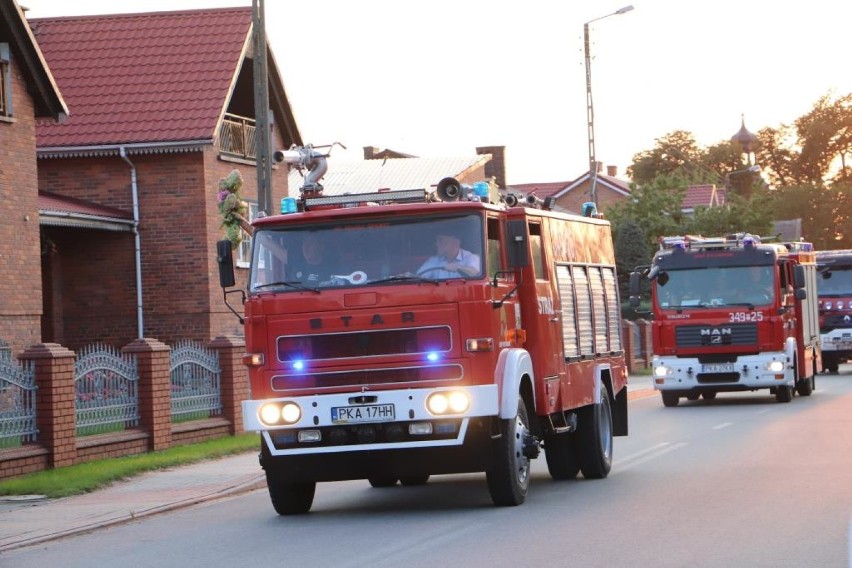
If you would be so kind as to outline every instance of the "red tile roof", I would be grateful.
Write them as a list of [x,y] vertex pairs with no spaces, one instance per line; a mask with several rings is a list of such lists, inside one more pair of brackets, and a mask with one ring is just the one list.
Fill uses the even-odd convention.
[[699,206],[713,207],[724,204],[724,190],[718,190],[714,184],[691,185],[687,189],[682,202],[682,209],[693,209]]
[[103,145],[108,144],[208,140],[212,138],[219,118],[226,106],[231,84],[237,74],[245,43],[250,37],[252,9],[248,7],[204,10],[39,19],[30,20],[34,33],[67,103],[72,116],[63,124],[38,123],[37,146],[42,147]]
[[128,220],[134,219],[132,213],[83,200],[62,196],[47,192],[39,192],[38,198],[39,210],[48,211],[58,214],[63,213],[77,214]]

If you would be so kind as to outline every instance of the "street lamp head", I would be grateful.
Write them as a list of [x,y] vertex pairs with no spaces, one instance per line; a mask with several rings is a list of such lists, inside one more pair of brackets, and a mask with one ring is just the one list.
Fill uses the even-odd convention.
[[635,6],[631,5],[628,5],[614,12],[614,14],[619,15],[620,15],[633,10]]

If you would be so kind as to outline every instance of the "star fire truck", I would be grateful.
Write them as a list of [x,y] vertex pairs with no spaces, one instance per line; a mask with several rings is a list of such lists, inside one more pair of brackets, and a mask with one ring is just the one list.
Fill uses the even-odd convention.
[[681,396],[691,400],[715,398],[718,392],[769,389],[779,402],[790,402],[795,392],[806,397],[813,391],[820,362],[820,339],[818,323],[815,254],[810,242],[762,243],[758,236],[740,233],[719,238],[681,237],[663,237],[650,267],[641,267],[631,274],[631,304],[638,307],[641,282],[647,277],[651,282],[653,363],[653,383],[666,407],[676,406]]
[[816,256],[820,278],[818,278],[819,312],[822,349],[822,370],[832,373],[838,373],[839,365],[852,359],[852,249],[845,250],[817,251]]
[[[298,198],[285,198],[282,209],[290,213],[254,219],[250,263],[244,287],[236,288],[230,242],[217,242],[217,254],[226,305],[243,320],[252,399],[243,402],[244,428],[262,433],[260,457],[273,507],[281,516],[309,512],[318,482],[365,479],[374,487],[425,484],[435,474],[484,472],[492,503],[505,507],[523,503],[530,483],[530,461],[544,451],[549,473],[555,479],[606,478],[612,464],[613,436],[627,435],[627,374],[620,332],[620,307],[609,222],[597,217],[557,213],[534,198],[500,197],[493,184],[478,182],[470,186],[448,177],[433,188],[325,196],[319,183],[327,155],[308,145],[275,154],[277,160],[309,169]],[[462,257],[442,259],[440,269],[420,269],[436,251],[435,234],[457,235],[462,249],[480,260],[479,267],[462,273],[452,264]],[[321,242],[332,271],[328,280],[312,282],[300,278],[301,242],[309,235]],[[243,299],[243,314],[227,301],[235,291]]]

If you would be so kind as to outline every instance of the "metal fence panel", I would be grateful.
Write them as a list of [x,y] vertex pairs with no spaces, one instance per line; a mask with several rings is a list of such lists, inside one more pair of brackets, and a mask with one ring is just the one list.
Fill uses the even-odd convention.
[[0,448],[8,448],[17,447],[25,443],[32,442],[37,439],[36,415],[36,389],[34,365],[30,362],[22,365],[10,356],[0,354]]
[[138,393],[138,373],[135,357],[123,354],[109,346],[96,344],[80,349],[75,365],[76,409],[77,434],[82,436],[123,430],[137,426],[139,422]]
[[171,351],[170,371],[171,393],[171,413],[173,422],[203,418],[221,414],[222,410],[221,391],[221,370],[216,352],[206,348],[199,343],[190,341],[181,341]]

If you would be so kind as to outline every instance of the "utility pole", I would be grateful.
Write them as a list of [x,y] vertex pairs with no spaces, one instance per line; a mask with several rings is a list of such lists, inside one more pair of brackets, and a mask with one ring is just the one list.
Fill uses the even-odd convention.
[[267,48],[264,0],[253,0],[253,34],[254,54],[253,61],[254,95],[256,138],[258,209],[264,215],[270,215],[272,210],[271,157],[271,142],[268,79]]

